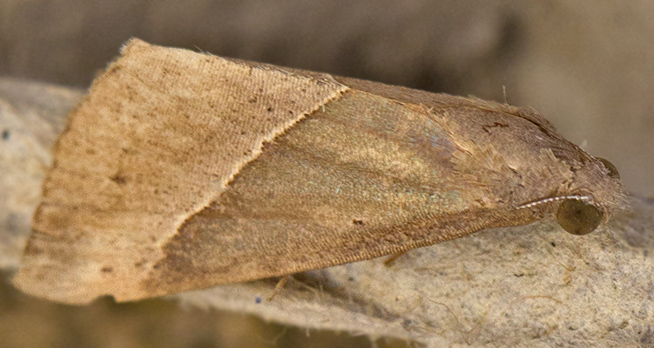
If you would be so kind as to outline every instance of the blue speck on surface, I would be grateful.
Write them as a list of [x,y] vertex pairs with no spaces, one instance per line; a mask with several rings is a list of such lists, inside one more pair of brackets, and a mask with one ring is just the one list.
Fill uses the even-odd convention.
[[260,304],[262,302],[262,298],[260,297],[256,297],[255,299],[255,303],[258,304]]
[[9,139],[10,135],[10,131],[8,129],[4,129],[2,132],[2,139],[5,140]]

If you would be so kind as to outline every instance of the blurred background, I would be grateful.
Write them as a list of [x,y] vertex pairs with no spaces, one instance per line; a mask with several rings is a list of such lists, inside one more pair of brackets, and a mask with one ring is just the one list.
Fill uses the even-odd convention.
[[[86,89],[98,72],[116,57],[122,44],[133,36],[155,44],[187,48],[214,54],[378,81],[438,92],[467,95],[535,108],[548,118],[566,138],[582,146],[592,154],[609,159],[616,165],[629,191],[639,196],[654,197],[654,39],[654,2],[646,0],[624,2],[461,0],[350,1],[256,0],[228,1],[162,1],[0,0],[0,77],[14,77]],[[81,308],[56,305],[24,296],[5,284],[0,292],[0,337],[4,346],[99,347],[181,346],[204,347],[372,347],[405,347],[408,343],[384,339],[372,342],[370,338],[285,327],[240,314],[179,308],[174,302],[152,301],[118,306],[106,300]]]

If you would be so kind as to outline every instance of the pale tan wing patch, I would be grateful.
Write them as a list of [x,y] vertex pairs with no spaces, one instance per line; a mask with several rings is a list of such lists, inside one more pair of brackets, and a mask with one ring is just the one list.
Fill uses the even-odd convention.
[[120,298],[146,297],[135,284],[147,275],[153,262],[163,257],[160,246],[170,238],[184,220],[214,200],[240,168],[259,155],[263,142],[270,140],[331,99],[339,97],[347,88],[326,75],[308,74],[260,65],[251,65],[183,50],[152,46],[133,39],[124,49],[122,57],[112,64],[94,83],[89,93],[70,115],[67,128],[58,139],[54,151],[54,163],[44,184],[42,202],[37,210],[22,266],[14,281],[24,291],[65,302],[82,303],[104,294],[113,294]]

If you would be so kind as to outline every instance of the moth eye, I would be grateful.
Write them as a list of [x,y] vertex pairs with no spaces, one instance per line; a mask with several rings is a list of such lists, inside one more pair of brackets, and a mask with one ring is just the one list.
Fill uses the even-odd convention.
[[560,226],[568,232],[575,235],[584,235],[590,233],[598,226],[602,219],[602,213],[594,206],[583,202],[579,200],[570,199],[563,202],[559,208],[556,217]]
[[609,161],[603,158],[598,158],[602,163],[604,166],[608,171],[608,175],[613,178],[617,179],[621,178],[620,177],[619,173],[616,167]]

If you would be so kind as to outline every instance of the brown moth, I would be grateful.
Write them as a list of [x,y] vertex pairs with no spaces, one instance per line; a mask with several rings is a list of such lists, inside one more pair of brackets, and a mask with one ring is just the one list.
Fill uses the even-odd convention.
[[53,162],[43,186],[43,198],[35,214],[31,234],[14,284],[30,294],[67,303],[86,303],[101,295],[112,295],[119,301],[133,300],[224,284],[277,276],[384,256],[461,237],[486,228],[523,225],[545,218],[555,218],[566,231],[581,235],[592,231],[624,203],[624,191],[610,162],[591,156],[556,133],[551,124],[534,110],[474,99],[425,92],[377,83],[228,59],[178,49],[162,48],[133,39],[123,49],[121,57],[96,79],[89,92],[70,115],[67,126],[55,144]]

